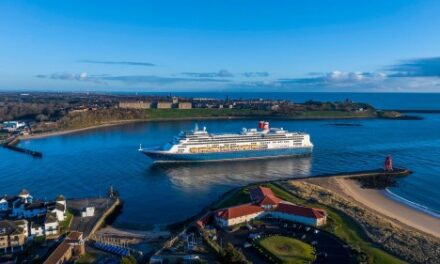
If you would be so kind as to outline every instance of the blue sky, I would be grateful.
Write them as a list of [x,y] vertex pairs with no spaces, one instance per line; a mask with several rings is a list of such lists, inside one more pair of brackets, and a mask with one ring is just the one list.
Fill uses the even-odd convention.
[[2,0],[0,6],[0,90],[113,91],[271,91],[440,92],[440,1],[431,0],[418,1],[394,0],[380,1],[205,1],[37,1]]

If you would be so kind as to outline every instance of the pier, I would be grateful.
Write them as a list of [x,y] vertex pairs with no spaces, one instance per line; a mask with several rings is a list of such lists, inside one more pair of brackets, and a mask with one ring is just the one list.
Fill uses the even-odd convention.
[[13,136],[2,142],[3,147],[11,150],[14,151],[30,155],[37,158],[42,158],[43,154],[43,153],[36,151],[31,150],[19,147],[16,145],[19,143],[19,139],[17,136]]
[[[121,205],[121,201],[119,197],[113,197],[111,198],[107,197],[105,198],[98,198],[76,199],[70,200],[67,202],[69,210],[73,212],[74,215],[70,227],[70,231],[78,231],[83,232],[84,238],[86,240],[90,238],[99,228],[105,224],[106,219],[112,215],[117,209]],[[94,214],[91,216],[81,216],[81,212],[88,207],[94,207]]]

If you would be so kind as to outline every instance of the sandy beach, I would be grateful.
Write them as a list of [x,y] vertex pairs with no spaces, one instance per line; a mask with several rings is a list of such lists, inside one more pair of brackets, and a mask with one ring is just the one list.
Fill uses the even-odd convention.
[[113,126],[141,122],[148,122],[149,120],[138,119],[134,119],[132,120],[126,120],[116,121],[99,125],[75,129],[62,130],[58,131],[48,132],[39,133],[26,136],[20,136],[20,139],[26,140],[27,139],[35,139],[62,135],[69,134],[96,129]]
[[440,239],[440,219],[399,202],[389,197],[382,191],[370,189],[364,189],[360,187],[356,181],[345,179],[336,179],[336,181],[343,193],[362,205],[396,222],[409,226],[413,228],[432,235]]

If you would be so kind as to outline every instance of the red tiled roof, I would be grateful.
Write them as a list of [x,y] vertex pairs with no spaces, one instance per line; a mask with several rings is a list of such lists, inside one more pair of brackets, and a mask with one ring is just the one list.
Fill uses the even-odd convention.
[[65,241],[62,241],[58,246],[50,255],[45,261],[44,264],[54,264],[59,263],[61,259],[65,256],[68,251],[71,250],[71,246]]
[[260,206],[271,205],[277,205],[281,202],[283,201],[283,200],[275,196],[266,196],[259,204]]
[[270,188],[266,187],[259,186],[259,187],[251,189],[250,192],[250,196],[251,200],[255,202],[259,202],[263,200],[264,198],[269,196],[272,197],[276,197]]
[[279,204],[275,209],[275,211],[290,214],[296,215],[317,219],[325,217],[326,214],[324,210],[314,208],[310,208],[296,205],[288,203],[279,203]]
[[245,204],[227,208],[216,211],[216,216],[220,217],[227,220],[227,219],[231,219],[261,212],[264,210],[260,207],[260,206],[252,204],[248,203],[250,204]]

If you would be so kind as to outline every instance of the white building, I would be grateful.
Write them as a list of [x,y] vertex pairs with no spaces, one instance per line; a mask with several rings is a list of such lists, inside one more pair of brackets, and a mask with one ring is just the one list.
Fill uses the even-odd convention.
[[85,207],[81,213],[81,217],[89,217],[94,216],[94,214],[95,208],[93,207],[86,207],[86,209]]
[[17,225],[15,226],[17,226],[22,229],[24,234],[26,238],[29,236],[29,224],[27,220],[21,219],[22,220],[17,220],[13,222]]
[[44,235],[44,227],[40,224],[35,222],[31,222],[30,227],[30,236],[35,237],[45,236]]
[[9,132],[13,132],[17,130],[18,129],[25,127],[26,124],[24,122],[14,121],[5,121],[7,122],[3,122],[3,129]]
[[58,222],[56,214],[52,213],[48,213],[46,216],[44,223],[44,234],[47,236],[51,236],[58,235],[59,233],[59,222]]
[[324,210],[319,209],[300,206],[296,205],[286,202],[281,202],[274,210],[269,213],[273,217],[301,223],[317,227],[326,224],[326,214]]

